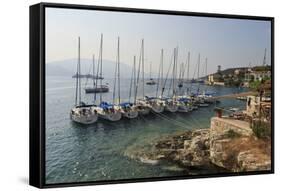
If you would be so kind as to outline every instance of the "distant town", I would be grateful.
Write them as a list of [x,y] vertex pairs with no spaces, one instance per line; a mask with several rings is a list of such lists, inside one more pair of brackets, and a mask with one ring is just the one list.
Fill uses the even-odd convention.
[[256,84],[260,82],[263,80],[270,80],[271,78],[271,66],[268,65],[262,66],[247,67],[233,68],[222,70],[221,65],[218,65],[218,67],[217,72],[212,74],[208,75],[205,79],[206,84],[210,85],[227,86],[232,86],[253,88],[259,84]]

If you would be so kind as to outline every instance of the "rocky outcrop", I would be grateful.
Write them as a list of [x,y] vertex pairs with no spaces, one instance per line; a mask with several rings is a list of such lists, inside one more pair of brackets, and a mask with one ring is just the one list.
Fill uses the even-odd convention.
[[158,160],[165,160],[172,161],[184,166],[200,167],[204,166],[208,166],[211,164],[209,158],[209,129],[202,129],[194,131],[187,131],[183,133],[167,137],[152,143],[149,149],[146,147],[130,149],[125,152],[125,155],[138,160],[142,162],[153,164],[157,164]]
[[156,164],[162,160],[172,161],[185,167],[195,167],[207,169],[216,166],[226,170],[235,172],[246,171],[269,170],[271,166],[270,153],[270,143],[263,140],[256,139],[247,122],[230,119],[213,117],[211,121],[211,125],[210,129],[201,129],[192,131],[188,131],[175,135],[169,136],[154,142],[149,145],[138,148],[132,148],[126,151],[125,155],[129,157],[145,163]]
[[216,165],[232,171],[249,171],[266,170],[270,170],[271,163],[270,154],[270,142],[266,143],[266,140],[259,140],[254,136],[249,123],[244,121],[237,120],[224,118],[219,118],[215,117],[211,119],[210,138],[210,159],[212,163]]

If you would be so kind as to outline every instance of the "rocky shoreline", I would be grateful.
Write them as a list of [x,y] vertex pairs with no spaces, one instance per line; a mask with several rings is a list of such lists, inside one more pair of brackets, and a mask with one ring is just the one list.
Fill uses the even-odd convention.
[[220,120],[213,118],[212,123],[211,128],[188,131],[178,134],[169,136],[152,142],[148,145],[138,148],[133,149],[125,153],[126,156],[132,159],[138,160],[144,163],[148,163],[154,165],[162,161],[168,161],[182,166],[187,169],[189,168],[212,169],[217,166],[217,170],[222,169],[229,172],[256,171],[265,170],[270,170],[271,166],[270,149],[268,140],[261,140],[256,138],[253,134],[250,128],[246,128],[240,129],[234,126],[228,125],[221,128],[219,124]]

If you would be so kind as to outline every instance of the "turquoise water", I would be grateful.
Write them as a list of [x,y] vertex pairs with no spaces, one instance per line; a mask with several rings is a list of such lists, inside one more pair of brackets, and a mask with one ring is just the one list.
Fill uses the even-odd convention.
[[[46,82],[46,184],[57,183],[109,180],[131,179],[140,178],[158,177],[177,176],[202,173],[213,173],[217,170],[198,170],[192,171],[183,170],[174,164],[164,163],[160,163],[156,165],[146,164],[140,162],[126,157],[124,153],[129,150],[147,145],[158,138],[171,134],[180,132],[191,129],[202,128],[209,128],[210,117],[214,116],[214,110],[215,105],[205,108],[200,109],[191,113],[163,113],[171,120],[167,120],[155,115],[151,115],[131,120],[125,119],[115,123],[101,120],[94,124],[85,126],[74,123],[69,119],[69,111],[74,106],[75,86],[75,79],[67,77],[47,77]],[[212,87],[201,85],[200,88],[221,95],[243,91],[243,89],[220,87]],[[245,103],[234,99],[222,100],[219,106],[224,107],[237,107],[244,108]],[[121,80],[121,96],[122,100],[127,101],[129,93],[129,80]],[[146,95],[155,95],[156,86],[145,86]],[[93,101],[93,94],[84,95],[83,91],[82,99],[89,104]],[[112,91],[103,95],[103,100],[112,101]],[[112,80],[104,80],[110,84],[111,89],[113,89]],[[197,89],[197,84],[192,88]]]

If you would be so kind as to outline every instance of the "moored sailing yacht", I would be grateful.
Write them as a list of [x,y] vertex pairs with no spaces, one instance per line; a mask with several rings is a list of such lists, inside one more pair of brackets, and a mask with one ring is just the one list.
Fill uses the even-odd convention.
[[146,82],[147,85],[155,85],[156,83],[154,79],[152,78],[151,73],[151,66],[152,66],[150,62],[150,76],[149,81]]
[[175,82],[176,74],[177,58],[177,48],[174,48],[174,59],[172,75],[172,92],[173,90],[172,97],[170,98],[165,100],[165,110],[171,112],[176,112],[178,109],[178,103],[176,99],[176,93]]
[[[139,62],[138,68],[138,72],[136,84],[135,89],[135,94],[134,103],[137,109],[139,114],[141,115],[145,115],[149,114],[151,109],[149,104],[147,100],[145,99],[144,90],[144,41],[142,38],[141,46],[141,50]],[[142,87],[143,91],[142,93],[142,97],[141,99],[137,99],[139,83],[140,79],[140,75],[141,67],[142,65]]]
[[162,99],[162,96],[159,96],[158,98],[158,90],[160,85],[160,88],[164,88],[162,87],[163,85],[163,49],[161,49],[161,55],[159,67],[158,77],[158,81],[156,91],[156,97],[150,97],[146,96],[146,100],[147,100],[150,107],[155,113],[162,113],[164,111],[165,107],[165,100]]
[[[192,111],[192,104],[191,99],[188,98],[187,95],[189,92],[187,88],[186,95],[182,96],[177,96],[178,106],[178,112],[188,112]],[[182,77],[182,81],[185,81],[183,80],[184,76],[184,72],[187,64],[187,77],[186,82],[190,81],[189,80],[189,74],[190,58],[190,52],[188,52],[187,62],[186,63],[185,67],[183,67]],[[185,91],[184,92],[185,94]]]
[[[100,117],[107,120],[112,121],[118,121],[120,120],[122,116],[119,108],[112,104],[106,102],[102,100],[102,94],[100,94],[100,102],[99,106],[96,106],[94,107],[97,112],[99,116]],[[102,77],[102,57],[103,41],[103,34],[101,34],[101,40],[100,47],[99,60],[98,67],[100,64],[100,69],[98,69],[97,73],[100,72],[100,76]],[[100,80],[100,86],[102,86],[102,78]],[[97,84],[99,82],[96,82],[96,86]]]
[[[75,122],[82,124],[91,124],[97,121],[98,117],[97,110],[95,110],[95,108],[91,107],[94,105],[87,105],[83,102],[81,100],[81,78],[76,78],[76,89],[75,104],[74,108],[71,109],[70,116],[71,120],[72,120]],[[78,37],[78,55],[77,72],[77,76],[79,76],[81,71],[80,56],[80,37]]]
[[114,87],[113,98],[113,105],[115,101],[116,77],[117,78],[118,90],[118,103],[116,107],[119,109],[122,115],[123,116],[130,119],[135,118],[139,115],[138,114],[137,107],[132,103],[130,103],[130,101],[133,79],[135,76],[135,56],[134,59],[134,66],[133,66],[131,79],[129,95],[129,102],[125,102],[121,103],[120,88],[120,38],[118,37],[117,56],[115,71]]
[[178,97],[178,100],[177,100],[179,104],[178,105],[178,112],[189,112],[193,110],[192,105],[192,104],[191,100],[186,97]]

